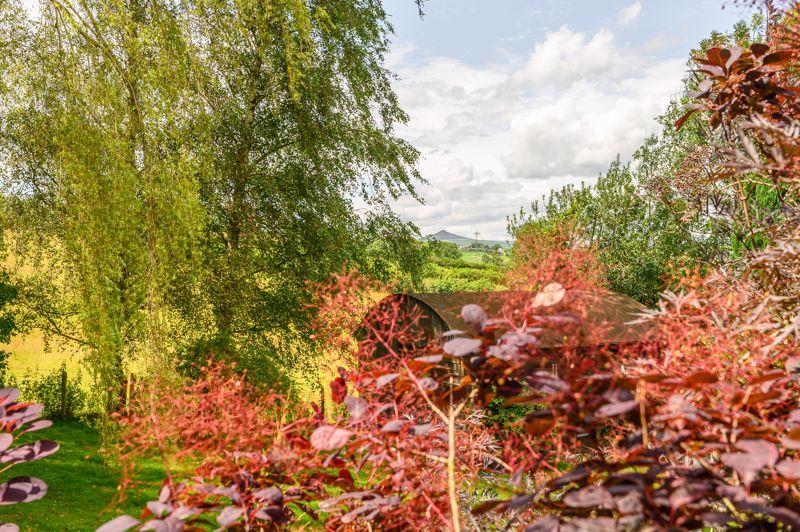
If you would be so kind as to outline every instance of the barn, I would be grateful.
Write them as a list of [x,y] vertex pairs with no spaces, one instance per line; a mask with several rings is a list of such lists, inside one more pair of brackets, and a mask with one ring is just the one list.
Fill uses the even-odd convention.
[[[610,346],[642,342],[650,327],[645,323],[629,324],[646,311],[646,307],[626,295],[613,292],[590,292],[570,291],[570,299],[585,309],[585,318],[576,332],[580,345],[590,346],[599,344]],[[463,330],[467,327],[460,315],[462,308],[468,304],[481,305],[490,317],[498,315],[506,302],[513,298],[533,297],[534,293],[514,291],[497,291],[491,292],[419,293],[393,294],[380,301],[378,305],[390,304],[399,298],[403,307],[412,310],[419,310],[424,317],[420,323],[426,337],[431,340],[439,340],[444,332],[451,330]],[[559,344],[558,338],[550,338],[544,347],[557,348]],[[598,338],[597,330],[601,331]]]

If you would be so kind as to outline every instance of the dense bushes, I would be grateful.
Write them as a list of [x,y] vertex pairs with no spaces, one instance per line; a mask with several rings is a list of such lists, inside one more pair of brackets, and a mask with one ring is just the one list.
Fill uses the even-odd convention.
[[42,376],[31,374],[26,374],[19,380],[13,378],[8,381],[15,387],[19,388],[22,398],[27,401],[40,403],[44,405],[43,416],[54,419],[80,419],[87,415],[90,406],[88,395],[82,387],[80,370],[71,377],[67,372],[66,365],[58,369]]
[[[440,346],[420,344],[413,325],[420,315],[409,315],[399,306],[386,306],[371,317],[366,338],[359,344],[360,371],[343,373],[332,384],[334,399],[347,409],[329,421],[318,415],[290,415],[281,397],[258,394],[225,368],[206,369],[199,381],[157,395],[154,388],[142,412],[124,420],[129,459],[156,451],[170,464],[174,458],[201,458],[187,485],[171,474],[154,518],[195,521],[210,512],[222,526],[269,529],[289,522],[325,524],[333,528],[405,528],[426,522],[430,528],[457,528],[472,519],[463,507],[464,487],[489,483],[492,493],[512,494],[498,499],[468,501],[473,512],[498,523],[546,527],[701,527],[719,523],[742,526],[800,525],[800,500],[793,488],[800,463],[799,361],[794,340],[775,341],[779,325],[750,299],[750,287],[715,278],[687,279],[682,292],[667,295],[658,310],[647,317],[655,331],[641,343],[625,347],[588,349],[573,333],[588,318],[573,290],[549,283],[534,297],[521,294],[509,298],[499,316],[490,318],[474,304],[461,310],[470,330]],[[488,418],[480,411],[500,400],[507,406],[527,406],[509,429],[507,416]],[[566,339],[560,349],[542,349],[542,340],[556,336]],[[574,290],[590,286],[575,278]],[[333,298],[338,308],[347,308],[343,299]]]
[[551,194],[546,201],[533,204],[531,214],[512,217],[509,229],[518,241],[513,254],[520,260],[525,260],[525,254],[531,252],[530,241],[546,239],[550,233],[563,233],[568,227],[572,244],[592,248],[603,266],[605,283],[610,289],[626,294],[646,304],[653,304],[665,287],[664,280],[672,268],[695,264],[707,259],[704,248],[697,238],[698,225],[695,220],[682,218],[642,190],[639,180],[630,167],[617,160],[611,166],[607,173],[600,176],[593,187],[566,187]]

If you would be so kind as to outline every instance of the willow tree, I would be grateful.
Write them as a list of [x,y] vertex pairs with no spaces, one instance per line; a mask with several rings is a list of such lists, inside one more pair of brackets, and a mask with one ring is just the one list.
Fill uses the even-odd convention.
[[[382,66],[390,29],[381,2],[374,0],[319,1],[275,0],[238,0],[226,1],[190,0],[182,21],[193,67],[192,84],[207,107],[208,143],[201,146],[208,170],[199,175],[200,197],[208,216],[202,248],[205,263],[202,297],[214,314],[214,339],[224,347],[278,353],[269,346],[284,341],[286,329],[302,330],[303,317],[297,314],[305,301],[307,281],[321,279],[347,261],[368,269],[374,265],[369,255],[375,241],[402,241],[412,246],[409,229],[393,219],[382,201],[386,193],[394,196],[411,190],[416,151],[393,134],[394,125],[406,119],[390,86],[391,74]],[[355,215],[353,200],[358,193],[366,200],[365,216]],[[195,299],[187,299],[185,309],[207,308]]]
[[[145,354],[151,362],[166,354],[211,343],[226,351],[256,355],[262,365],[274,366],[276,338],[305,330],[308,284],[347,264],[378,272],[414,269],[413,228],[396,219],[386,205],[386,198],[412,191],[417,151],[394,135],[395,125],[406,120],[391,87],[391,74],[382,66],[392,29],[378,0],[189,0],[44,0],[39,20],[19,18],[18,37],[2,48],[5,86],[0,112],[2,169],[10,204],[10,224],[20,256],[35,256],[48,270],[21,289],[25,307],[42,328],[87,345],[93,370],[104,386],[114,386],[130,356]],[[362,213],[353,207],[360,198]]]

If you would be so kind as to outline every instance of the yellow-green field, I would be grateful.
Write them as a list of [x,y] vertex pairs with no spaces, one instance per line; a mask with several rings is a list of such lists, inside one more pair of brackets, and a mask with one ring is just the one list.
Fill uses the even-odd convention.
[[80,365],[81,352],[54,342],[46,343],[42,334],[37,331],[24,336],[20,335],[14,337],[10,344],[0,344],[0,349],[10,352],[9,363],[9,370],[12,375],[18,378],[28,374],[44,375],[57,370],[65,363],[69,374],[77,373]]

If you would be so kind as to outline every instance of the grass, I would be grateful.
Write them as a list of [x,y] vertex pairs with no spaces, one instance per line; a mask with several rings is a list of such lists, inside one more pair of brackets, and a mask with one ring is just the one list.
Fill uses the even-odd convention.
[[469,263],[478,264],[482,263],[483,257],[488,253],[481,251],[467,251],[461,250],[461,257],[464,261]]
[[90,531],[116,516],[125,513],[138,516],[147,501],[156,499],[164,473],[156,463],[147,463],[142,468],[140,489],[128,495],[124,503],[118,506],[113,504],[119,480],[119,471],[105,462],[99,454],[99,432],[86,424],[70,421],[56,421],[53,427],[27,435],[19,440],[50,439],[58,442],[62,445],[57,453],[39,461],[19,464],[3,475],[2,480],[21,475],[31,475],[42,479],[49,485],[48,493],[42,500],[9,506],[0,506],[0,522],[15,522],[23,531]]

